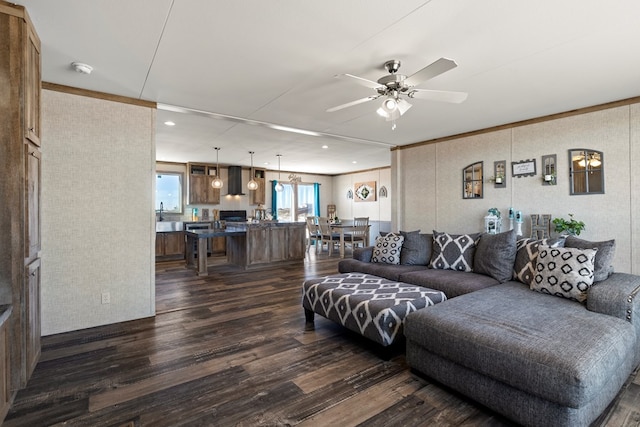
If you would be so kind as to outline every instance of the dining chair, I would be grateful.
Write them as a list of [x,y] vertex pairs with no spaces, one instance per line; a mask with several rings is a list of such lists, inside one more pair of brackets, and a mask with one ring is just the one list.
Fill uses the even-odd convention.
[[353,227],[349,233],[349,243],[352,249],[358,244],[364,247],[368,244],[369,222],[369,217],[355,217],[353,223]]
[[321,241],[321,235],[320,230],[318,224],[318,216],[306,216],[307,232],[307,240],[306,251],[308,252],[312,241],[316,247],[316,251],[319,242]]
[[330,219],[327,217],[318,217],[318,225],[320,232],[320,250],[323,249],[325,242],[328,246],[329,255],[332,255],[333,246],[339,243],[340,238],[339,234],[332,231],[331,226]]

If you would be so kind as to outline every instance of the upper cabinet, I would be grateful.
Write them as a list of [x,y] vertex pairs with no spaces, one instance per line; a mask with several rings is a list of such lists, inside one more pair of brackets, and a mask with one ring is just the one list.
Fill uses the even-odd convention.
[[253,179],[258,183],[258,189],[250,191],[250,205],[264,205],[266,198],[266,169],[260,169],[256,168],[252,170],[253,175]]
[[198,205],[209,204],[220,204],[220,190],[212,186],[213,181],[218,173],[216,165],[193,163],[187,164],[189,178],[188,179],[188,204],[194,204]]
[[26,138],[36,145],[40,147],[41,121],[40,111],[41,81],[40,46],[40,41],[38,37],[35,33],[32,26],[27,26],[27,40],[25,52],[25,74],[26,72],[25,81],[25,132]]

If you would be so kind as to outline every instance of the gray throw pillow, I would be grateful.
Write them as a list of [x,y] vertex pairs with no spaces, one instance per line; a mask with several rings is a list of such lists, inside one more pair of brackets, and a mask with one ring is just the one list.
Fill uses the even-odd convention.
[[535,275],[535,270],[539,248],[540,245],[547,245],[551,247],[563,247],[565,242],[564,238],[543,239],[524,238],[517,240],[516,245],[517,251],[514,265],[513,278],[527,285],[531,285],[532,282]]
[[431,258],[432,246],[432,235],[428,234],[420,234],[420,230],[408,232],[400,231],[400,234],[405,237],[400,256],[400,264],[409,265],[428,265]]
[[429,268],[436,269],[453,270],[467,272],[473,271],[473,260],[476,248],[476,242],[481,233],[457,235],[434,231],[433,232],[433,243],[431,259],[429,264]]
[[594,270],[594,282],[599,282],[607,279],[614,271],[612,264],[615,253],[615,239],[597,242],[593,242],[581,239],[574,236],[568,236],[565,243],[565,247],[583,249],[597,249]]
[[501,283],[508,281],[512,278],[514,264],[516,256],[516,229],[497,234],[482,234],[477,244],[474,260],[473,269],[474,272],[484,274],[494,278]]

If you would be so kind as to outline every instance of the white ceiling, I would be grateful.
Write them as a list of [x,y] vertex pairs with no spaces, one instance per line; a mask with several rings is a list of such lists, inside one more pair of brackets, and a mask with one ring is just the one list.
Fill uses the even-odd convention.
[[[282,171],[336,174],[390,165],[390,146],[403,145],[640,95],[640,3],[636,0],[550,0],[528,1],[490,0],[402,0],[239,0],[16,0],[26,7],[42,40],[43,81],[147,100],[200,112],[196,114],[158,110],[156,160],[216,162],[214,146],[220,147],[220,164],[250,165],[249,151],[255,151],[254,165],[277,169],[277,154],[281,152]],[[469,92],[469,98],[460,105],[414,99],[412,109],[397,121],[397,129],[376,114],[378,100],[328,114],[325,109],[374,94],[374,90],[334,76],[346,72],[375,81],[386,74],[382,64],[389,59],[402,60],[401,73],[409,76],[442,56],[454,59],[460,66],[420,85],[420,88]],[[329,134],[314,137],[270,128],[272,124]],[[76,60],[95,67],[90,76],[74,72],[69,65]],[[167,127],[162,122],[173,120],[177,126]]]

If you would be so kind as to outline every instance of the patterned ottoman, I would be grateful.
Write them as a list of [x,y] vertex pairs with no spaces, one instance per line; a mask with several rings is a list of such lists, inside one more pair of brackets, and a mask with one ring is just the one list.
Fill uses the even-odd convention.
[[431,289],[389,280],[373,275],[358,273],[345,273],[307,280],[303,284],[303,304],[307,323],[313,323],[315,312],[384,346],[390,346],[397,337],[401,336],[403,321],[409,313],[446,300],[445,293]]

